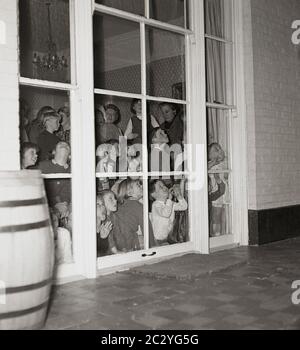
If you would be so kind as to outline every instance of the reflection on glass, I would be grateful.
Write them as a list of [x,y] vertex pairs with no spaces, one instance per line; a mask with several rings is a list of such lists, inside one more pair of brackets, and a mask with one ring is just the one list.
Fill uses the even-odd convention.
[[69,0],[54,0],[50,2],[46,2],[43,0],[19,0],[20,26],[19,32],[20,36],[20,69],[22,77],[52,81],[70,83],[70,34],[69,11]]
[[230,191],[230,181],[228,173],[216,173],[212,174],[209,174],[208,182],[209,184],[209,191],[208,195],[209,201],[209,216],[210,238],[218,237],[232,234],[232,221],[231,219],[232,215],[232,211]]
[[184,146],[186,143],[186,119],[185,106],[166,102],[156,103],[158,102],[150,102],[148,109],[148,120],[155,120],[157,124],[155,128],[151,122],[151,128],[148,128],[148,139],[149,161],[149,170],[153,172],[184,171]]
[[96,3],[114,8],[125,11],[142,16],[144,16],[144,0],[125,0],[127,1],[121,0],[96,0]]
[[[68,93],[56,90],[20,86],[20,128],[21,150],[30,148],[38,150],[38,158],[33,161],[29,165],[28,160],[22,164],[22,168],[37,166],[43,161],[53,160],[56,147],[58,143],[65,142],[64,148],[69,150],[64,152],[70,153],[70,135],[71,123],[69,104],[69,98]],[[61,168],[57,168],[58,172],[69,172],[70,156],[63,155],[63,150],[59,150],[56,156],[57,161]],[[45,173],[52,173],[52,167],[45,167]],[[68,167],[63,159],[67,157]],[[23,159],[24,154],[22,154],[22,163]]]
[[150,242],[150,247],[169,245],[187,242],[189,241],[188,206],[187,180],[183,179],[165,178],[150,179],[148,188],[149,194],[149,215],[151,223],[150,227],[150,231],[153,230],[154,242]]
[[134,93],[141,93],[141,66],[140,43],[140,31],[139,24],[129,21],[106,15],[94,14],[94,72],[95,88]]
[[175,34],[167,31],[146,27],[146,38],[147,72],[147,93],[152,96],[172,98],[175,99],[185,100],[186,96],[185,77],[185,39],[183,35]]
[[144,240],[143,201],[143,188],[141,179],[137,178],[129,178],[116,180],[106,179],[97,179],[97,256],[104,256],[136,251],[144,249]]
[[183,27],[186,27],[185,22],[185,6],[186,0],[150,0],[150,17],[159,21]]
[[214,172],[229,170],[230,159],[229,128],[229,112],[225,110],[213,109],[209,108],[207,111],[208,139],[208,161],[209,159],[208,167],[209,171]]
[[142,124],[143,120],[142,113],[142,105],[140,100],[101,95],[95,95],[95,114],[96,146],[96,173],[127,172],[138,172],[142,171]]
[[234,104],[233,91],[233,53],[231,44],[225,44],[214,40],[206,39],[206,69],[207,91],[207,102],[211,103],[233,105]]
[[226,0],[205,0],[205,30],[206,34],[229,40],[231,40],[232,36],[232,13],[231,2]]
[[71,189],[71,181],[68,179],[52,179],[50,180],[45,180],[45,185],[49,207],[51,220],[54,233],[56,250],[55,252],[56,264],[68,264],[73,263],[72,246],[72,212]]

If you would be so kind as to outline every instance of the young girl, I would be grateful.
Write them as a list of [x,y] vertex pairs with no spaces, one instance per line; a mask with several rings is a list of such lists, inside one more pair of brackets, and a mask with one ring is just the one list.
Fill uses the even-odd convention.
[[104,202],[103,194],[105,195],[104,191],[101,195],[97,195],[97,208],[96,206],[97,220],[96,224],[97,232],[97,256],[103,256],[108,254],[109,252],[109,244],[108,240],[109,234],[110,234],[112,229],[112,225],[111,221],[107,220],[107,211]]
[[[175,214],[176,211],[187,211],[188,205],[181,192],[180,186],[176,185],[169,189],[162,180],[156,180],[150,184],[149,192],[151,196],[155,200],[152,206],[152,213],[151,217],[155,239],[159,245],[163,245],[168,243],[168,238],[172,233],[174,228]],[[176,201],[175,203],[174,198]]]
[[[210,235],[213,237],[217,237],[226,234],[226,198],[224,198],[228,196],[228,185],[226,177],[223,173],[220,175],[216,172],[226,170],[225,158],[225,153],[222,148],[218,143],[212,143],[209,147],[208,159],[209,159],[208,167],[210,172],[209,177],[209,197],[214,199],[210,206],[211,213],[210,214]],[[217,196],[216,195],[220,190],[220,185],[222,189],[221,195]]]
[[102,111],[105,123],[100,125],[98,130],[96,130],[96,135],[98,144],[106,143],[110,140],[115,140],[119,141],[119,137],[123,135],[121,130],[117,125],[120,120],[121,116],[121,115],[120,111],[118,107],[112,104],[108,104],[102,109],[100,110]]

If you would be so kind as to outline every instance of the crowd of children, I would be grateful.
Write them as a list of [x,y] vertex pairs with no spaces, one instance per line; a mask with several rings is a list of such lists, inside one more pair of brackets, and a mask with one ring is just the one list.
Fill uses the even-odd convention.
[[[103,181],[103,185],[97,196],[97,219],[98,255],[102,256],[144,249],[143,189],[140,180],[128,178],[129,179],[116,181],[112,187],[108,180]],[[39,169],[45,174],[71,173],[70,118],[69,108],[65,106],[57,111],[50,106],[43,106],[32,121],[28,117],[29,107],[25,100],[20,100],[21,124],[20,122],[22,146],[21,151],[21,159],[22,169]],[[118,124],[122,118],[120,110],[116,105],[110,104],[96,107],[95,114],[97,173],[112,173],[121,171],[119,159],[124,152],[121,148],[123,139],[125,147],[126,162],[124,171],[137,173],[142,171],[142,150],[143,128],[142,105],[141,100],[133,99],[131,105],[131,116],[123,133]],[[188,240],[187,210],[188,206],[185,198],[184,181],[180,184],[159,179],[149,182],[149,243],[150,247],[183,242]],[[184,123],[177,107],[169,103],[161,103],[159,106],[162,118],[159,123],[157,118],[151,115],[147,119],[149,162],[149,171],[156,172],[179,170],[175,167],[176,159],[183,153]],[[226,234],[226,206],[228,194],[228,178],[226,174],[226,156],[219,143],[214,143],[209,146],[209,202],[210,236],[214,237]],[[47,181],[46,186],[54,230],[56,234],[58,251],[56,261],[68,263],[72,260],[71,255],[71,190],[70,181],[65,179]],[[176,154],[175,146],[179,147]],[[170,155],[170,146],[173,151]]]
[[[98,256],[102,256],[135,251],[144,249],[144,224],[143,201],[143,187],[140,179],[132,178],[128,178],[118,181],[109,187],[110,189],[102,189],[98,192],[97,201],[97,242]],[[148,219],[149,245],[151,247],[160,246],[168,244],[180,243],[188,240],[188,225],[184,227],[185,234],[181,241],[173,238],[178,237],[177,232],[173,231],[177,229],[176,220],[176,214],[180,212],[187,214],[188,205],[184,197],[184,179],[180,184],[170,183],[168,187],[163,180],[151,180],[149,187],[149,195],[151,195],[149,206],[150,212]]]

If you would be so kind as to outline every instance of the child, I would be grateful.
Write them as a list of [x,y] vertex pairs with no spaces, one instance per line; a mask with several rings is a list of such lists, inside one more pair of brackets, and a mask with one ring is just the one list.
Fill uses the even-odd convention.
[[[142,122],[143,118],[142,113],[142,104],[141,100],[137,99],[133,99],[132,101],[130,110],[133,115],[131,119],[130,119],[128,123],[124,134],[127,139],[129,140],[133,140],[135,145],[136,144],[142,144]],[[152,128],[156,128],[160,126],[159,125],[154,116],[151,115],[147,120],[148,132],[152,130]]]
[[136,145],[134,145],[132,141],[129,140],[127,143],[127,154],[128,168],[128,172],[141,172],[142,170],[142,158],[141,151],[137,149]]
[[[59,214],[50,209],[50,213],[55,240],[55,258],[56,262],[58,265],[63,264],[69,264],[73,263],[72,248],[72,243],[70,231],[66,228],[62,227],[59,227],[59,218],[58,216]],[[69,224],[71,225],[70,221],[71,219],[71,215],[69,215]]]
[[170,155],[170,149],[168,145],[169,141],[168,135],[160,128],[155,128],[149,136],[149,143],[150,141],[149,149],[151,149],[151,154],[149,157],[150,165],[149,167],[152,172],[160,172],[158,171],[168,172],[172,169],[170,164],[171,160]]
[[39,169],[41,170],[43,174],[69,173],[71,172],[70,165],[69,165],[71,149],[68,143],[61,141],[62,142],[58,142],[53,153],[55,157],[51,160],[46,160],[42,161],[39,165]]
[[96,170],[97,173],[110,173],[117,172],[118,170],[119,145],[117,140],[109,140],[108,142],[99,146],[98,147],[96,151],[96,157],[98,157],[98,160]]
[[58,131],[60,125],[60,121],[61,117],[55,112],[49,112],[43,115],[43,126],[44,130],[39,134],[37,143],[40,149],[40,161],[51,159],[52,153],[57,143],[61,141],[59,137],[54,134]]
[[[226,234],[226,213],[225,198],[228,194],[228,187],[227,180],[223,174],[221,176],[216,173],[209,173],[209,197],[215,197],[211,204],[210,222],[211,234],[212,237],[217,237]],[[225,153],[222,148],[218,143],[213,143],[209,146],[208,161],[209,159],[208,167],[210,172],[216,172],[226,170],[225,158]],[[217,196],[216,195],[220,190],[222,190],[220,193],[224,194]],[[223,191],[223,184],[225,186],[225,190]]]
[[161,128],[167,133],[169,140],[170,147],[171,146],[176,144],[181,145],[182,145],[183,141],[183,132],[184,130],[182,121],[179,114],[177,113],[177,109],[176,105],[170,103],[164,102],[159,105],[162,113],[164,122],[162,123]]
[[111,221],[107,220],[107,211],[105,206],[104,203],[103,194],[102,196],[101,194],[97,196],[97,208],[96,206],[97,220],[96,224],[97,232],[97,256],[104,256],[108,254],[109,252],[109,244],[108,240],[109,234],[110,234],[112,229],[112,225]]
[[38,154],[39,150],[37,145],[29,142],[26,142],[22,144],[21,149],[21,168],[24,169],[31,169],[36,165],[38,158]]
[[[123,136],[121,129],[116,125],[120,120],[121,116],[120,111],[118,107],[112,104],[108,104],[110,105],[105,106],[105,108],[100,110],[103,115],[104,120],[105,124],[100,124],[96,131],[96,136],[98,145],[100,144],[107,143],[108,141],[113,139],[119,141],[119,137]],[[100,117],[96,115],[97,119],[98,118]]]
[[[112,228],[114,228],[114,213],[116,213],[118,209],[118,203],[115,195],[112,191],[108,190],[103,190],[105,191],[100,192],[99,196],[101,196],[104,205],[106,210],[107,219],[112,222]],[[107,255],[111,254],[115,254],[119,253],[113,232],[110,232],[106,238],[102,239],[102,249],[100,244],[101,252],[105,251]]]
[[[175,214],[176,211],[186,211],[188,207],[186,200],[183,197],[180,188],[180,186],[176,185],[169,190],[168,188],[162,180],[155,180],[150,184],[149,191],[151,197],[155,200],[152,206],[152,213],[151,217],[152,221],[154,236],[158,244],[161,245],[168,243],[168,237],[172,234],[174,226]],[[178,202],[173,201],[173,196]]]

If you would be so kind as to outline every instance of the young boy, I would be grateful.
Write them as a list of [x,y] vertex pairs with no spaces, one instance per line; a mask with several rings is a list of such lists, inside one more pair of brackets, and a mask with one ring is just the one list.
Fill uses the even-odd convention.
[[[175,213],[177,211],[187,211],[188,205],[186,201],[183,197],[179,186],[174,186],[169,190],[162,180],[156,180],[151,183],[149,188],[149,192],[153,199],[155,200],[152,206],[152,223],[154,235],[158,245],[162,245],[168,242],[168,237],[172,232],[174,227]],[[173,196],[178,202],[173,201]]]
[[51,160],[46,160],[42,161],[39,165],[39,167],[43,174],[69,173],[70,173],[70,167],[69,163],[71,150],[69,144],[65,142],[61,141],[62,142],[58,142],[55,148],[54,154],[54,158]]
[[36,165],[38,158],[38,152],[39,150],[37,145],[33,143],[29,142],[26,142],[22,144],[21,149],[21,165],[22,169],[31,169]]

